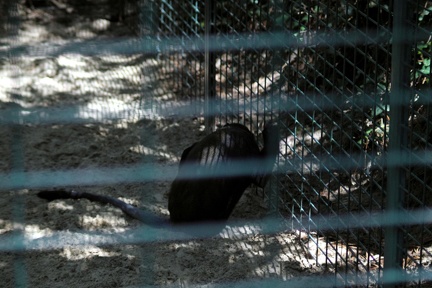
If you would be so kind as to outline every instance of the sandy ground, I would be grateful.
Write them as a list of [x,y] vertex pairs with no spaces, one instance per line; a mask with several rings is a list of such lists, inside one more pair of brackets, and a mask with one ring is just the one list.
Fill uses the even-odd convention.
[[[239,240],[216,236],[210,239],[198,240],[143,243],[139,245],[129,245],[121,244],[105,246],[86,245],[77,247],[68,244],[60,249],[26,252],[19,257],[11,253],[3,253],[0,263],[5,287],[12,287],[16,280],[26,281],[31,287],[125,287],[133,285],[168,284],[172,283],[185,284],[223,282],[275,276],[291,277],[304,270],[308,264],[288,257],[289,253],[288,243],[294,244],[292,235],[273,235],[267,236],[258,234]],[[134,164],[148,158],[156,165],[169,165],[176,160],[158,156],[135,153],[132,148],[139,142],[140,125],[131,123],[128,128],[120,129],[107,125],[80,125],[32,126],[23,128],[25,168],[29,171],[44,169],[72,169],[76,167],[101,167]],[[9,235],[15,229],[22,229],[25,237],[36,239],[59,231],[77,233],[84,231],[94,231],[110,233],[123,233],[143,225],[124,215],[117,209],[87,201],[61,200],[48,203],[36,197],[36,191],[23,189],[18,191],[3,191],[0,200],[0,235]],[[135,205],[149,209],[161,214],[166,214],[166,194],[170,184],[168,180],[131,184],[120,184],[91,187],[79,187],[90,191],[115,196]],[[252,187],[243,197],[231,219],[252,219],[264,215],[266,206],[262,198]],[[163,131],[155,129],[154,133],[159,133],[159,140],[169,147],[174,135],[188,135],[199,138],[201,134],[198,121],[188,120],[177,122],[167,120],[174,128]],[[184,145],[179,144],[164,152],[179,156]],[[12,210],[16,207],[24,207],[23,222]],[[19,258],[23,261],[24,275],[18,272],[16,264]],[[7,139],[10,131],[2,128],[1,139]],[[15,206],[18,196],[24,201],[23,206]],[[169,123],[155,123],[164,127],[170,127]],[[0,151],[7,151],[8,146],[2,145]],[[110,131],[102,136],[101,129]]]
[[[22,125],[0,124],[0,179],[8,179],[5,175],[13,169],[34,173],[43,171],[73,173],[68,178],[61,176],[38,177],[32,185],[66,184],[78,189],[113,196],[167,218],[167,195],[182,151],[205,135],[204,121],[198,112],[202,110],[188,93],[196,87],[189,86],[200,74],[182,70],[182,63],[189,61],[185,55],[157,55],[72,53],[73,48],[80,48],[80,43],[101,43],[109,38],[127,42],[137,35],[123,22],[108,21],[111,12],[103,8],[109,1],[93,0],[101,5],[85,6],[86,1],[53,1],[32,1],[41,7],[20,10],[23,20],[9,36],[2,37],[0,43],[0,118],[3,122],[15,115]],[[213,285],[223,283],[237,284],[250,281],[261,287],[259,280],[268,279],[301,281],[306,276],[329,276],[329,282],[314,279],[298,287],[331,287],[336,279],[352,284],[366,283],[373,287],[383,256],[373,249],[361,249],[357,243],[347,243],[329,235],[293,231],[287,224],[277,233],[265,233],[252,225],[239,227],[231,222],[219,233],[204,239],[174,240],[163,240],[171,231],[156,232],[113,207],[82,200],[59,200],[49,203],[35,196],[39,189],[25,186],[29,179],[16,178],[14,184],[24,184],[18,189],[7,189],[10,181],[0,187],[0,287],[117,287]],[[248,222],[263,218],[269,211],[268,195],[254,186],[246,190],[230,219]],[[302,209],[295,220],[305,220],[312,195],[317,191],[327,194],[323,182],[333,178],[323,172],[320,179],[292,175],[289,198],[309,199],[296,205]],[[292,135],[284,135],[281,158],[289,158],[287,151],[304,148],[307,139]],[[21,253],[8,251],[3,243],[15,235],[21,235],[31,249]],[[130,169],[124,182],[120,176],[100,180],[97,175],[103,169]],[[359,197],[368,200],[362,193],[335,187],[333,191],[352,191],[328,200],[336,204]],[[156,171],[167,170],[162,178],[153,179],[135,167],[148,165]],[[67,46],[70,52],[53,55],[43,54],[57,44]],[[12,55],[8,52],[11,47],[17,50],[34,52],[38,56]],[[353,232],[363,236],[369,244],[371,230]],[[110,244],[97,242],[99,235],[114,239]],[[301,190],[303,181],[309,181],[314,191]],[[292,199],[286,199],[283,210],[291,204]],[[338,176],[336,185],[343,185],[342,176]],[[431,258],[423,257],[423,263],[428,266]],[[178,109],[192,103],[191,110]],[[46,242],[57,246],[41,248]],[[289,211],[278,211],[291,218]],[[180,77],[183,81],[184,87],[178,85]]]
[[[66,122],[42,123],[34,122],[19,126],[0,126],[0,168],[2,173],[9,172],[14,167],[30,172],[46,170],[53,171],[72,171],[86,169],[125,167],[146,163],[158,168],[175,167],[183,150],[204,135],[202,118],[191,116],[185,117],[162,117],[153,115],[142,117],[137,113],[121,114],[139,108],[141,104],[175,102],[175,97],[160,88],[164,84],[156,78],[160,64],[154,59],[137,55],[87,56],[66,54],[53,57],[18,57],[1,61],[0,75],[4,84],[0,88],[0,110],[7,111],[12,107],[17,107],[29,113],[36,113],[34,108],[64,107],[73,109],[65,114]],[[35,240],[60,232],[67,233],[58,242],[62,248],[43,250],[37,249],[23,253],[1,252],[0,263],[1,287],[18,287],[22,285],[32,287],[127,287],[147,285],[169,285],[182,286],[270,278],[283,279],[325,272],[297,235],[285,233],[270,235],[255,233],[240,239],[217,235],[208,239],[180,241],[157,241],[134,244],[120,243],[109,245],[71,245],[68,240],[83,232],[125,233],[144,227],[141,223],[124,215],[117,209],[83,200],[60,200],[49,203],[36,197],[37,189],[24,188],[19,190],[2,190],[0,200],[0,237],[7,237],[20,230],[26,239]],[[17,37],[7,38],[7,45],[37,45],[51,41],[63,43],[69,40],[103,39],[123,35],[127,29],[118,23],[114,24],[102,19],[76,16],[73,20],[61,21],[45,11],[27,12],[30,20],[22,23]],[[78,187],[93,192],[114,196],[162,215],[168,215],[166,194],[172,179]],[[232,215],[232,219],[256,219],[265,215],[268,208],[261,191],[251,187],[246,192]],[[118,119],[107,119],[106,114],[111,116],[120,112]],[[88,119],[82,123],[69,123],[80,118]],[[154,102],[144,102],[155,96]],[[142,98],[143,89],[149,92]],[[75,179],[67,179],[70,184]]]

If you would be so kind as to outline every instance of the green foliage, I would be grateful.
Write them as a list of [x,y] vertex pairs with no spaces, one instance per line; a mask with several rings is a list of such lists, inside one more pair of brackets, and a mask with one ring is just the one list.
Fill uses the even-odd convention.
[[[432,42],[430,38],[425,41],[421,41],[417,43],[416,48],[416,66],[414,72],[412,76],[415,84],[420,84],[422,85],[430,83],[431,74],[432,74],[431,68],[432,48]],[[423,27],[427,27],[432,25],[432,3],[428,2],[421,9],[418,13],[418,22],[419,26]]]
[[414,76],[417,84],[418,83],[425,84],[430,83],[431,69],[432,42],[430,40],[426,42],[423,41],[417,44],[416,51],[417,49],[416,62],[417,65]]

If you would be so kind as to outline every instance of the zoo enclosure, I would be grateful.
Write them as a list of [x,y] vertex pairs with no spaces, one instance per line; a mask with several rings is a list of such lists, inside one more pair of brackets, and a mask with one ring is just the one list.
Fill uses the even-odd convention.
[[[358,265],[351,265],[347,253],[335,252],[337,257],[326,257],[325,264],[333,267],[335,274],[346,280],[347,274],[371,273],[364,284],[380,283],[391,285],[401,282],[420,285],[430,280],[427,268],[430,257],[429,242],[431,238],[430,228],[423,220],[429,215],[430,183],[430,69],[431,5],[426,1],[244,1],[237,3],[225,1],[188,2],[162,1],[161,30],[169,35],[180,35],[185,44],[196,36],[205,50],[183,54],[186,59],[182,71],[187,71],[178,79],[179,95],[206,96],[206,112],[210,123],[241,122],[253,126],[266,117],[277,118],[282,126],[286,137],[283,142],[276,185],[277,196],[269,195],[277,212],[302,231],[321,231],[327,238],[314,237],[305,232],[324,254],[341,249],[362,260]],[[355,229],[341,229],[333,220],[345,227],[344,220],[334,220],[344,216],[356,223]],[[389,213],[386,222],[374,217],[379,212]],[[189,69],[198,63],[205,65],[200,69]],[[419,219],[416,208],[425,213]],[[394,272],[401,268],[408,273]],[[370,221],[360,221],[366,215]],[[382,274],[384,265],[389,272]],[[183,49],[190,52],[187,43]],[[419,249],[413,255],[410,249]],[[201,81],[196,82],[198,71]]]
[[[9,58],[39,55],[56,55],[69,52],[91,54],[142,53],[155,56],[169,73],[165,79],[157,79],[157,73],[151,76],[165,84],[185,110],[174,109],[183,115],[206,115],[207,128],[229,122],[242,122],[257,133],[262,122],[275,118],[282,127],[281,151],[268,198],[273,205],[272,212],[286,221],[286,226],[298,231],[317,247],[316,253],[325,255],[320,265],[327,265],[335,277],[330,285],[392,285],[400,282],[420,286],[432,278],[427,266],[431,258],[430,203],[430,142],[431,116],[430,112],[431,4],[427,1],[329,1],[202,1],[125,1],[124,16],[132,15],[131,27],[140,36],[131,40],[62,45],[53,47],[11,47],[1,53]],[[156,93],[158,87],[142,87],[140,105],[122,115],[113,115],[108,104],[99,117],[105,119],[135,115],[172,113]],[[12,107],[3,110],[2,122],[11,125],[42,121],[82,121],[74,114],[46,112],[23,116],[20,109]],[[2,174],[3,189],[20,187],[22,178],[19,151],[12,150],[15,154],[14,175]],[[2,4],[10,16],[6,32],[17,33],[13,2]],[[21,142],[18,130],[13,141]],[[48,174],[48,179],[54,179],[56,174]],[[405,273],[394,273],[401,268]]]

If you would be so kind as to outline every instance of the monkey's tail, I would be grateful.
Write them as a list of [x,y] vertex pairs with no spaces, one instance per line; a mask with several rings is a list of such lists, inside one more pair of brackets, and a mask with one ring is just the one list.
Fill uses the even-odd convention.
[[50,202],[59,199],[78,199],[82,198],[87,199],[91,201],[106,204],[110,204],[122,210],[126,214],[131,217],[151,226],[159,227],[170,224],[167,218],[160,217],[148,211],[142,210],[125,202],[114,197],[73,190],[60,189],[58,190],[43,190],[37,193],[37,196]]

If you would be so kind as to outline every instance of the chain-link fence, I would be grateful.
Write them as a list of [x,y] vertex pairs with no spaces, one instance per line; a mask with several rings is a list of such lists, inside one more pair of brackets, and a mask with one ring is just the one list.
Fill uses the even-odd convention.
[[[427,287],[431,282],[430,173],[430,100],[432,5],[429,1],[344,0],[306,1],[106,1],[28,0],[1,4],[0,50],[1,158],[0,268],[7,286],[60,286],[93,287],[97,285],[117,287],[219,285],[235,286],[290,285],[294,287],[408,286]],[[242,123],[254,133],[261,144],[263,124],[276,120],[280,127],[280,150],[273,174],[264,193],[258,188],[247,189],[222,232],[210,236],[206,225],[193,224],[202,237],[151,228],[123,215],[114,208],[85,201],[64,200],[47,203],[35,196],[39,189],[70,186],[96,193],[120,197],[127,202],[162,215],[167,214],[165,195],[175,175],[182,150],[224,123]]]

